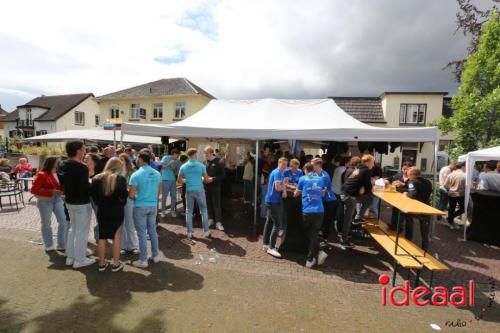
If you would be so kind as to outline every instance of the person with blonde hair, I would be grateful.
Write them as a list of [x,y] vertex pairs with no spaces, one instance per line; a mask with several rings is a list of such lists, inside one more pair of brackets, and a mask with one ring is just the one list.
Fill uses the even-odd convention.
[[120,255],[121,232],[124,219],[124,208],[126,204],[128,195],[126,178],[122,175],[124,166],[120,158],[112,157],[106,164],[103,172],[94,177],[91,186],[91,194],[94,201],[98,205],[97,213],[97,217],[99,228],[99,240],[97,249],[99,260],[99,271],[103,271],[107,268],[108,264],[105,259],[106,244],[108,239],[113,239],[113,246],[112,250],[113,260],[111,270],[115,272],[123,269],[124,265],[119,259]]

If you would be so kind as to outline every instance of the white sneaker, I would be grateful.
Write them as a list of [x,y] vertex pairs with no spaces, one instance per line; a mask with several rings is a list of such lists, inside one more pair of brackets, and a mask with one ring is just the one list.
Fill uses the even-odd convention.
[[85,258],[84,260],[80,261],[75,261],[73,265],[73,268],[76,269],[84,267],[89,266],[95,263],[96,261],[95,259]]
[[146,268],[148,267],[148,263],[147,261],[135,260],[137,261],[133,261],[132,264],[133,266],[141,268]]
[[305,267],[306,266],[308,268],[312,268],[316,263],[316,259],[314,257],[312,261],[306,261]]
[[56,250],[56,246],[54,245],[53,245],[49,247],[45,247],[45,251],[47,252],[51,251],[55,251]]
[[269,246],[267,245],[263,245],[262,250],[263,248],[264,253],[265,251],[266,253],[269,248]]
[[177,216],[176,211],[171,211],[171,214],[172,218],[176,218]]
[[318,256],[317,265],[319,266],[323,265],[328,256],[328,254],[327,253],[323,251],[319,251]]
[[224,231],[224,228],[222,222],[217,222],[216,225],[216,229],[221,230],[219,231]]
[[279,230],[278,235],[278,237],[283,237],[284,233],[284,230]]
[[188,232],[187,234],[187,238],[190,239],[192,239],[192,233]]
[[213,226],[215,222],[213,219],[208,219],[208,223],[209,227]]
[[161,218],[163,218],[167,215],[166,214],[163,210],[163,212],[160,212],[159,214]]
[[267,251],[267,254],[269,254],[277,258],[281,258],[281,254],[276,250],[278,249],[273,249],[269,248]]
[[86,256],[89,256],[94,254],[95,252],[95,251],[89,248],[87,248],[86,251]]
[[121,256],[122,255],[126,254],[126,250],[125,249],[121,249],[120,252]]
[[74,259],[72,258],[67,257],[66,260],[65,265],[68,266],[72,266],[74,263]]
[[203,233],[203,237],[205,238],[209,238],[210,236],[210,231],[207,231]]
[[154,264],[155,263],[156,264],[160,262],[160,258],[158,254],[157,256],[153,256],[152,260]]

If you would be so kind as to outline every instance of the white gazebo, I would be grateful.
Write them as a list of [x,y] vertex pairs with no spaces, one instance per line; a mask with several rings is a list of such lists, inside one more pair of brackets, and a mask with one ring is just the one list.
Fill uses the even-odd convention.
[[467,210],[470,197],[470,192],[472,184],[472,176],[474,168],[476,162],[481,161],[500,160],[500,146],[470,152],[464,155],[461,155],[458,160],[466,163],[466,185],[465,194],[464,209],[465,211],[462,217],[464,222],[464,240],[466,240],[467,218]]
[[[340,141],[349,142],[353,141],[376,142],[432,142],[435,146],[435,154],[439,145],[439,130],[435,127],[403,128],[381,128],[368,125],[361,122],[346,113],[331,99],[313,99],[301,100],[279,99],[262,99],[258,100],[213,100],[204,108],[195,114],[177,123],[166,125],[157,125],[130,123],[123,123],[122,130],[125,134],[140,135],[154,135],[181,138],[242,139],[256,141],[256,152],[259,152],[259,140],[285,140],[322,141]],[[436,177],[436,155],[434,161],[434,180]],[[257,218],[257,205],[255,205],[254,216],[254,222]],[[257,178],[256,180],[255,201],[257,203]]]

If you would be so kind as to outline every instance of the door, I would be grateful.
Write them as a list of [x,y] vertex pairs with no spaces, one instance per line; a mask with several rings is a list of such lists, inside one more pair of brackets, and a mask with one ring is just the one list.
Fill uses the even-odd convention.
[[410,164],[411,166],[415,166],[416,164],[417,150],[413,150],[403,149],[402,154],[402,158],[401,165],[405,162],[411,163]]

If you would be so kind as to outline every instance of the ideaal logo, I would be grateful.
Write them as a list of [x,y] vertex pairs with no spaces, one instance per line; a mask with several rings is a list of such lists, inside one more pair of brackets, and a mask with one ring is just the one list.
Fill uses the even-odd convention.
[[[382,287],[382,305],[387,306],[387,299],[389,299],[390,303],[396,306],[408,306],[411,302],[418,306],[425,306],[430,304],[437,306],[446,306],[449,304],[456,306],[474,306],[474,295],[475,285],[473,280],[469,280],[468,288],[461,286],[452,287],[451,293],[443,286],[437,286],[433,288],[433,292],[428,288],[424,286],[417,287],[410,291],[410,282],[406,279],[403,287],[394,287],[388,293],[386,287]],[[390,280],[388,275],[383,274],[379,278],[379,283],[384,286],[388,284]],[[396,293],[400,293],[404,296],[402,300],[396,300],[394,296]],[[430,300],[427,296],[431,295]]]

